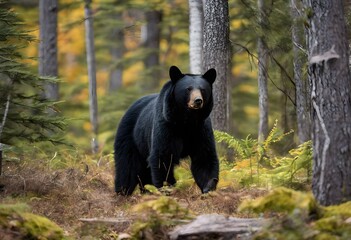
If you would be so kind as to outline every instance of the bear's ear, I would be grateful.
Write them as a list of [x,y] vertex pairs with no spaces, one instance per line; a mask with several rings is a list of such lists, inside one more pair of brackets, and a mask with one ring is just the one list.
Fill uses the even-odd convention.
[[202,77],[212,84],[213,84],[214,80],[215,82],[216,76],[216,70],[213,68],[212,68],[208,70]]
[[184,73],[183,75],[179,68],[175,66],[171,66],[169,72],[170,78],[173,83],[175,83],[180,79],[185,76],[184,75]]

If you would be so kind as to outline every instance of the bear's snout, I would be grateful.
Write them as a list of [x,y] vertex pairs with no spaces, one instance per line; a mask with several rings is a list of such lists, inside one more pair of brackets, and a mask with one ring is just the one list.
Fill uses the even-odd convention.
[[203,103],[204,103],[202,95],[200,90],[198,89],[193,89],[190,94],[190,98],[188,103],[188,107],[191,109],[201,109],[203,107]]

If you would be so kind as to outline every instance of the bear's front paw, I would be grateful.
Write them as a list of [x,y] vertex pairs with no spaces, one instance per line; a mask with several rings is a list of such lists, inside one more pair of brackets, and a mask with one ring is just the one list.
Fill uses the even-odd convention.
[[216,178],[212,178],[214,179],[210,179],[207,184],[205,188],[202,191],[202,193],[207,193],[211,191],[215,190],[218,182],[218,179]]

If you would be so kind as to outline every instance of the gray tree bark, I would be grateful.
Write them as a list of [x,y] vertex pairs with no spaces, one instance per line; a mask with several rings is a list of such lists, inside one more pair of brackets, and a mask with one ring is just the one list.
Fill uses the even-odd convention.
[[89,89],[89,97],[90,115],[90,119],[92,127],[93,132],[92,133],[92,141],[91,139],[92,150],[93,154],[98,152],[98,141],[97,137],[98,133],[98,106],[97,102],[96,83],[96,75],[95,52],[94,43],[93,20],[93,16],[92,11],[90,5],[93,0],[85,0],[85,20],[86,42],[87,65],[88,69]]
[[269,130],[268,129],[268,90],[267,86],[268,76],[268,50],[263,33],[264,28],[268,24],[266,19],[267,17],[265,13],[264,0],[258,0],[257,5],[258,3],[258,20],[261,30],[259,34],[257,42],[258,64],[258,87],[259,95],[258,93],[259,99],[259,116],[258,139],[259,142],[263,142],[268,135]]
[[199,74],[203,73],[202,65],[203,31],[203,7],[202,0],[189,0],[189,23],[190,21],[189,28],[189,46],[190,68],[190,72],[194,74]]
[[[58,4],[57,0],[40,0],[39,3],[40,15],[39,19],[40,23],[40,33],[39,56],[39,75],[42,76],[57,77],[58,73],[57,50],[57,24]],[[57,83],[47,83],[44,87],[44,98],[52,100],[59,100],[59,87]]]
[[307,35],[309,62],[308,71],[311,87],[312,117],[311,115],[312,127],[313,155],[313,169],[312,186],[313,192],[318,202],[324,205],[332,205],[351,200],[351,79],[349,65],[349,52],[344,15],[343,2],[342,0],[329,1],[325,0],[304,0],[305,9],[308,9],[307,15],[309,24]]
[[296,0],[290,0],[291,12],[293,23],[292,30],[293,52],[294,79],[295,85],[296,106],[297,124],[297,129],[299,141],[300,144],[305,142],[311,139],[311,132],[310,109],[310,102],[309,97],[310,91],[308,82],[303,75],[303,66],[306,61],[304,54],[301,49],[302,46],[304,46],[302,38],[303,37],[302,30],[302,26],[298,20],[302,18],[301,13],[302,9],[301,2]]
[[231,51],[229,39],[229,23],[228,0],[204,0],[204,34],[203,57],[203,70],[206,71],[211,68],[215,68],[217,72],[217,77],[213,87],[214,108],[211,114],[211,118],[214,130],[228,131],[229,107],[229,99],[228,82]]
[[[113,63],[120,62],[123,57],[124,51],[125,53],[124,40],[124,33],[122,28],[116,28],[118,29],[114,29],[111,35],[111,40],[113,44],[111,48],[111,52],[112,60]],[[109,81],[109,91],[112,92],[116,90],[122,85],[123,69],[122,65],[120,64],[117,66],[113,66],[113,67],[110,72]],[[122,14],[117,14],[113,15],[118,19],[122,19]]]
[[144,61],[145,70],[147,79],[143,81],[143,89],[147,91],[151,91],[156,89],[159,87],[160,75],[160,63],[159,58],[160,48],[161,26],[160,26],[162,19],[162,12],[157,10],[146,11],[145,16],[146,20],[146,24],[143,31],[143,45],[146,49],[147,56]]

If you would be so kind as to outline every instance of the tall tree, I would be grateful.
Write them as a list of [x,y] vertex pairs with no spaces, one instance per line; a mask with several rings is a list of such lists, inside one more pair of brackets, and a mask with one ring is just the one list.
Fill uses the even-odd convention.
[[259,142],[263,142],[268,135],[268,89],[267,85],[268,77],[268,60],[269,60],[268,56],[269,52],[265,39],[264,34],[268,24],[264,0],[258,0],[257,5],[258,3],[258,22],[260,30],[258,34],[257,46],[258,62],[258,80],[259,102],[259,121],[258,136]]
[[202,0],[189,0],[189,38],[189,46],[190,68],[190,72],[194,74],[199,74],[203,73],[202,64],[202,58],[203,36],[203,7]]
[[90,119],[92,127],[93,133],[91,144],[92,144],[92,152],[97,154],[98,148],[98,138],[97,140],[98,132],[98,106],[97,102],[96,83],[96,76],[95,53],[94,41],[93,22],[93,16],[92,12],[91,7],[92,0],[85,0],[85,21],[86,41],[86,45],[87,63],[88,67],[89,89],[89,97],[90,115]]
[[[120,63],[122,58],[125,51],[124,42],[124,29],[121,27],[115,27],[111,32],[110,36],[112,44],[111,45],[111,54],[113,65],[113,66],[110,72],[109,81],[109,91],[114,91],[119,88],[122,84],[123,69],[122,64],[117,64]],[[119,13],[110,14],[119,22],[122,18],[122,12],[117,12]]]
[[[57,24],[58,4],[58,0],[39,0],[40,18],[40,35],[39,58],[39,75],[44,76],[57,77],[58,73],[57,50]],[[47,99],[54,100],[59,100],[59,90],[58,83],[46,83],[45,85],[44,94]]]
[[147,75],[147,80],[143,82],[143,90],[149,91],[157,89],[159,85],[160,75],[160,66],[159,56],[160,50],[161,28],[162,12],[159,10],[150,10],[145,13],[146,24],[143,30],[143,45],[146,49],[146,57],[144,61],[145,71]]
[[316,198],[321,204],[326,205],[338,204],[342,202],[351,200],[351,127],[350,123],[351,115],[351,79],[349,65],[349,49],[344,14],[343,0],[328,1],[326,0],[304,0],[305,9],[307,9],[308,25],[307,33],[309,62],[308,71],[309,77],[309,81],[312,86],[311,92],[312,112],[312,126],[313,156],[313,173],[312,186],[313,192]]
[[300,1],[294,0],[290,0],[291,13],[293,22],[292,28],[293,54],[293,59],[295,90],[296,107],[297,125],[297,129],[299,141],[301,143],[305,142],[311,139],[311,130],[309,108],[310,104],[309,97],[309,85],[307,81],[303,75],[303,66],[306,60],[303,53],[301,49],[305,45],[303,41],[302,25],[300,25],[302,17],[301,15],[302,9]]
[[65,126],[64,120],[58,116],[47,116],[47,109],[53,107],[53,103],[43,100],[41,96],[41,89],[44,84],[48,82],[46,78],[40,78],[29,71],[29,68],[23,60],[30,60],[21,55],[21,49],[27,45],[27,43],[35,39],[22,29],[24,23],[20,21],[18,16],[13,10],[6,8],[6,3],[0,1],[0,94],[0,175],[1,173],[1,161],[4,144],[8,145],[19,146],[24,140],[31,143],[41,141],[49,141],[56,143],[61,141],[54,133],[60,132]]
[[214,107],[211,116],[214,129],[224,131],[228,131],[229,106],[228,87],[229,70],[230,63],[231,51],[229,39],[229,23],[228,0],[204,0],[204,34],[203,57],[203,68],[205,71],[211,68],[215,68],[217,71],[217,77],[213,87]]

